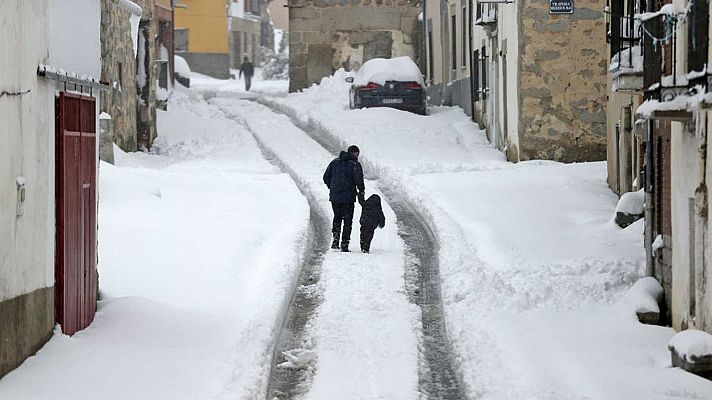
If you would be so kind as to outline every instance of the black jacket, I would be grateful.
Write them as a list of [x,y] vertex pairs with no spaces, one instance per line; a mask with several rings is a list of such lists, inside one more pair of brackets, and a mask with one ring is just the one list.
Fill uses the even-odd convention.
[[364,192],[363,170],[356,157],[347,152],[342,151],[337,159],[333,160],[328,166],[323,176],[323,181],[330,190],[329,200],[333,203],[338,204],[354,203],[356,200],[357,191]]
[[246,77],[252,77],[254,74],[254,67],[252,63],[250,62],[245,62],[241,64],[240,68],[239,77],[241,77],[243,72]]
[[382,211],[380,196],[375,194],[370,196],[366,201],[363,195],[359,194],[358,201],[362,208],[361,216],[359,221],[361,225],[370,228],[375,228],[377,226],[381,228],[385,227],[385,217]]

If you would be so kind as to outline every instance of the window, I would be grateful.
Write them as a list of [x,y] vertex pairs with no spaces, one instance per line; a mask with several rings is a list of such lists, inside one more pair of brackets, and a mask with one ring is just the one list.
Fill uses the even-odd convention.
[[434,78],[434,61],[433,48],[432,25],[432,19],[428,19],[428,35],[427,40],[428,40],[427,44],[428,48],[428,76],[431,83],[433,82]]
[[123,86],[123,67],[121,62],[117,62],[117,78],[118,86],[119,90],[121,90]]
[[457,45],[456,40],[457,36],[456,21],[456,15],[452,15],[451,18],[451,66],[454,71],[457,67]]
[[480,54],[481,68],[481,91],[482,95],[481,97],[483,100],[487,98],[487,91],[486,93],[487,85],[487,58],[486,47],[482,46]]
[[180,52],[184,52],[188,51],[189,34],[189,30],[185,28],[176,28],[174,31],[174,45],[175,51]]
[[473,57],[475,64],[472,70],[472,98],[475,102],[480,100],[480,73],[479,63],[481,62],[480,57],[479,49],[475,49],[473,53]]
[[461,66],[464,67],[466,66],[467,52],[467,44],[468,42],[466,37],[467,33],[467,23],[466,19],[467,13],[467,7],[463,5],[462,11],[461,22]]

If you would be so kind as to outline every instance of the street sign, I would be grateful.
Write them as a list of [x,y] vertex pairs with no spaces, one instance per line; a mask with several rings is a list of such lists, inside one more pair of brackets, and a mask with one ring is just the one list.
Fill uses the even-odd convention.
[[573,0],[549,0],[550,6],[550,14],[572,14],[574,9],[573,4]]

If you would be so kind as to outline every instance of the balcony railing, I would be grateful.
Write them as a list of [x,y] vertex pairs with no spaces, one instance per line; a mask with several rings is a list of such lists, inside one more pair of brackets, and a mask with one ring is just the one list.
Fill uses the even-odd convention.
[[497,3],[478,3],[476,10],[476,16],[475,25],[486,27],[496,27],[497,23]]
[[612,74],[614,91],[639,91],[643,89],[642,75],[643,71],[643,54],[641,45],[642,27],[640,20],[634,18],[638,3],[622,0],[613,0],[610,6],[610,19],[608,25],[608,41],[610,45],[610,63],[609,70]]

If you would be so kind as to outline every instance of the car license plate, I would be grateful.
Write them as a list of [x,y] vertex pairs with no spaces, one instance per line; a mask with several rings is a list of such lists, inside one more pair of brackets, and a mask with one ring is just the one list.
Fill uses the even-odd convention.
[[391,99],[385,98],[387,99],[383,99],[383,104],[401,104],[403,103],[403,99],[401,98],[395,98]]

